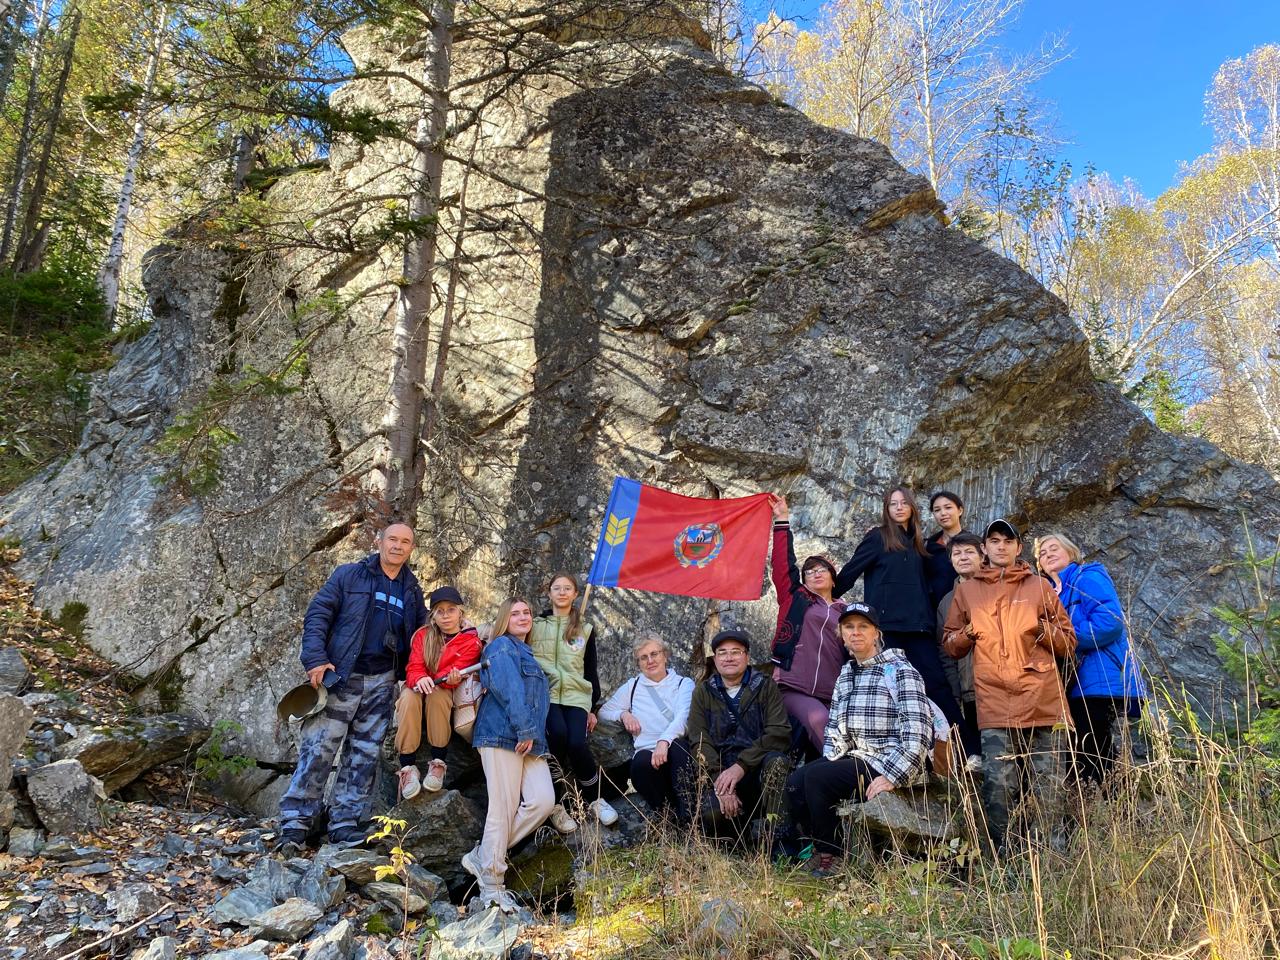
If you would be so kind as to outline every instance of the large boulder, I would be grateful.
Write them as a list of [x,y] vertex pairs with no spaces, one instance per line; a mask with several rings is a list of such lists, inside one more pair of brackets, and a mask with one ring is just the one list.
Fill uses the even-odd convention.
[[34,711],[24,701],[13,695],[0,693],[0,790],[7,790],[12,778],[13,762],[21,750],[25,739],[34,719]]
[[[1062,303],[1016,266],[951,226],[927,181],[901,168],[882,145],[821,126],[721,67],[673,12],[668,35],[628,37],[625,45],[568,42],[576,31],[530,30],[513,56],[552,66],[515,75],[498,99],[468,78],[490,68],[497,54],[476,38],[455,45],[456,110],[485,112],[465,205],[478,229],[467,231],[441,410],[449,456],[429,457],[430,490],[416,518],[422,541],[414,565],[424,582],[455,581],[480,619],[514,591],[535,600],[549,570],[586,568],[613,477],[620,473],[704,498],[786,489],[800,551],[846,556],[880,513],[880,492],[900,479],[962,494],[970,528],[1007,515],[1034,535],[1060,528],[1115,575],[1142,664],[1211,707],[1235,696],[1216,655],[1214,606],[1240,602],[1238,565],[1248,551],[1242,511],[1258,544],[1280,536],[1280,498],[1275,479],[1201,441],[1162,434],[1121,392],[1094,376],[1086,340]],[[298,679],[298,621],[331,569],[370,550],[370,466],[384,414],[403,212],[412,143],[400,136],[369,143],[338,136],[320,164],[277,180],[262,207],[280,213],[271,252],[242,254],[193,227],[151,253],[144,274],[154,323],[95,382],[86,430],[75,454],[0,500],[0,518],[25,547],[20,567],[44,607],[85,603],[92,647],[144,679],[138,695],[244,724],[237,752],[286,763],[294,749],[272,706]],[[748,627],[764,659],[777,611],[761,570],[761,601],[725,604],[598,588],[592,599],[603,685],[610,689],[633,671],[628,644],[642,626],[658,624],[682,660],[697,662],[709,616]],[[220,483],[204,491],[175,486],[163,433],[220,382],[287,366],[291,390],[224,405],[226,428],[240,439],[219,452]],[[366,108],[407,128],[421,91],[406,76],[420,51],[364,28],[343,41],[366,76],[331,93],[335,109]],[[441,191],[458,196],[463,171],[449,162]],[[441,226],[457,234],[454,207]]]
[[408,825],[403,837],[403,846],[414,858],[414,862],[451,883],[465,882],[471,878],[461,866],[460,857],[478,842],[483,832],[485,812],[455,789],[428,794],[424,791],[411,800],[403,801],[386,815],[393,819],[406,821]]
[[101,781],[87,773],[77,759],[65,759],[40,767],[29,774],[27,780],[27,793],[41,822],[50,833],[72,835],[94,830],[102,824],[102,803],[106,798]]
[[154,767],[195,752],[210,736],[210,726],[199,718],[179,713],[170,713],[114,723],[110,726],[99,726],[85,731],[57,748],[56,755],[61,759],[77,759],[88,772],[102,780],[108,793],[114,793]]
[[7,646],[0,646],[0,694],[15,695],[20,695],[29,683],[31,678],[31,672],[24,658],[18,649]]

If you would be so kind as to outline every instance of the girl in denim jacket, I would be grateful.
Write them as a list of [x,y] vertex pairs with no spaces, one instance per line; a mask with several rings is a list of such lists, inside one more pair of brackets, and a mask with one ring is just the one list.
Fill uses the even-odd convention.
[[507,850],[537,829],[548,818],[556,802],[550,768],[544,756],[547,752],[545,733],[549,701],[548,679],[527,645],[533,621],[531,606],[523,599],[510,599],[501,608],[482,659],[481,680],[485,690],[474,725],[472,741],[480,756],[488,792],[488,810],[481,843],[462,857],[461,865],[479,881],[482,906],[496,905],[505,912],[514,912],[519,906],[504,885]]

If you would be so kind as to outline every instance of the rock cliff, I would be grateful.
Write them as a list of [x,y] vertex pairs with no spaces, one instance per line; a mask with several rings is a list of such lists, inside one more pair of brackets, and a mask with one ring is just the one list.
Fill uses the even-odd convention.
[[[902,477],[926,492],[947,486],[965,497],[971,529],[1000,514],[1018,519],[1034,534],[1063,529],[1115,575],[1146,667],[1213,706],[1228,695],[1214,651],[1212,605],[1242,600],[1233,564],[1245,553],[1244,516],[1259,541],[1280,533],[1280,494],[1273,479],[1204,443],[1165,436],[1112,388],[1093,379],[1082,334],[1057,300],[1020,269],[948,226],[934,193],[877,144],[824,128],[721,69],[690,34],[614,45],[546,31],[520,55],[527,74],[501,91],[481,79],[460,92],[458,154],[475,158],[469,179],[452,163],[445,195],[466,197],[461,309],[448,363],[443,437],[430,452],[436,468],[420,514],[416,569],[426,585],[456,577],[479,621],[512,589],[534,594],[551,568],[585,569],[612,478],[618,473],[702,496],[788,491],[801,546],[844,558],[878,515],[880,491]],[[243,723],[245,747],[267,761],[288,759],[288,739],[274,726],[273,700],[300,677],[295,652],[304,605],[334,565],[370,547],[362,493],[385,400],[397,247],[376,241],[406,183],[403,143],[338,141],[324,165],[275,182],[262,203],[284,243],[252,255],[202,242],[200,222],[152,253],[145,275],[155,323],[95,385],[92,421],[75,456],[0,502],[45,607],[84,602],[93,647],[140,678],[140,694]],[[238,440],[221,453],[221,482],[207,495],[184,495],[162,479],[183,456],[156,449],[164,429],[207,397],[212,383],[237,383],[289,360],[291,392],[246,391],[218,408]],[[599,592],[592,618],[604,624],[606,686],[622,678],[634,627],[654,623],[683,651],[692,650],[710,608],[702,601]],[[416,51],[361,31],[348,40],[357,63],[389,69],[336,91],[335,105],[395,112],[413,97],[396,72],[411,67]],[[775,610],[771,597],[723,610],[768,642]],[[478,79],[491,51],[460,45],[459,72]]]

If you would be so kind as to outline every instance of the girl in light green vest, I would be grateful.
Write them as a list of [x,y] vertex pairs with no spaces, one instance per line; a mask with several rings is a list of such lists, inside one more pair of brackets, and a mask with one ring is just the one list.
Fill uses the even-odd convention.
[[[572,777],[584,799],[591,796],[589,808],[604,826],[612,825],[619,818],[616,810],[600,795],[601,773],[586,740],[596,723],[595,709],[602,696],[598,676],[594,632],[590,624],[581,622],[580,610],[573,605],[580,592],[577,579],[571,573],[559,572],[552,576],[547,588],[550,609],[534,620],[529,642],[534,655],[548,676],[550,688],[550,706],[547,723],[547,742],[565,781]],[[560,803],[553,811],[549,822],[562,833],[572,833],[579,825]]]

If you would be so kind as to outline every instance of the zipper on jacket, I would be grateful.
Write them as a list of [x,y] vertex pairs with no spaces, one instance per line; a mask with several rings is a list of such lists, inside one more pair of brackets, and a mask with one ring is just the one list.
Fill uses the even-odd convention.
[[824,616],[824,621],[818,635],[818,643],[817,656],[815,660],[815,670],[813,680],[811,686],[811,695],[817,692],[816,687],[819,674],[821,670],[822,663],[823,643],[823,633],[828,622],[830,613],[835,602],[826,604],[827,610]]

